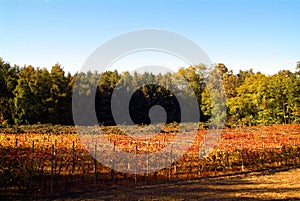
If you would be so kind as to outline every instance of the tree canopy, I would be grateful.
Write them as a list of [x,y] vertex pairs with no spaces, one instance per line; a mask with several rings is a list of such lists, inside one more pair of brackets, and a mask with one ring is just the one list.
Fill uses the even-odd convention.
[[[125,72],[109,71],[101,73],[93,72],[71,74],[65,72],[59,63],[55,64],[50,71],[45,68],[35,68],[30,65],[20,67],[16,65],[12,66],[0,58],[0,124],[26,124],[47,123],[67,125],[73,125],[72,112],[72,93],[75,81],[78,77],[85,84],[77,95],[90,95],[95,96],[95,110],[99,124],[115,125],[115,123],[111,108],[111,101],[115,90],[121,89],[128,92],[137,89],[130,98],[129,113],[134,123],[145,124],[150,124],[149,113],[152,106],[159,105],[163,107],[167,114],[167,122],[179,122],[181,113],[177,98],[184,98],[187,94],[177,92],[185,90],[184,86],[174,82],[180,75],[184,78],[194,93],[198,102],[200,113],[199,121],[207,123],[214,114],[213,107],[224,107],[224,112],[218,115],[222,118],[226,118],[227,123],[233,125],[262,125],[280,123],[289,123],[300,122],[300,62],[298,62],[294,72],[283,70],[273,75],[265,75],[261,73],[254,73],[252,69],[245,71],[241,71],[236,75],[223,64],[216,64],[214,73],[218,74],[222,82],[226,96],[226,102],[211,101],[220,96],[213,89],[217,87],[221,87],[220,83],[206,84],[207,73],[204,65],[191,66],[179,69],[176,73],[154,74],[146,72],[142,74]],[[97,84],[96,94],[91,94],[90,89],[91,80]],[[175,97],[173,89],[181,97]],[[121,99],[116,104],[123,104]]]

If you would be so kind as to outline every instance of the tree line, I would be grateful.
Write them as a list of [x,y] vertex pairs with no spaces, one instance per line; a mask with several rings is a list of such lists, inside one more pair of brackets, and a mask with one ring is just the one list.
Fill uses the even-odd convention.
[[[273,75],[265,75],[259,72],[254,73],[252,69],[244,71],[240,70],[238,74],[234,74],[232,70],[228,70],[224,64],[220,63],[215,66],[213,73],[217,73],[223,84],[226,99],[225,103],[214,102],[211,98],[217,96],[207,83],[207,68],[203,65],[198,65],[181,68],[176,73],[154,74],[146,72],[142,74],[136,72],[132,73],[126,72],[109,71],[101,73],[93,72],[71,74],[64,71],[61,65],[55,64],[50,71],[45,68],[35,68],[30,65],[23,66],[11,65],[0,58],[0,125],[50,123],[54,124],[73,125],[72,104],[72,95],[78,79],[81,83],[77,96],[95,96],[95,108],[97,119],[100,124],[111,125],[116,124],[111,107],[111,100],[114,95],[114,91],[121,89],[125,92],[129,92],[136,88],[129,102],[129,114],[133,122],[137,124],[147,124],[152,123],[148,113],[153,105],[160,105],[166,110],[166,122],[176,122],[180,121],[182,113],[178,100],[179,97],[183,99],[191,95],[185,86],[174,82],[180,76],[186,80],[188,87],[192,89],[197,100],[200,113],[199,122],[209,122],[214,114],[214,109],[225,105],[223,113],[218,115],[230,125],[263,125],[300,122],[300,61],[297,65],[295,72],[283,70]],[[94,82],[97,86],[95,94],[91,94],[91,86]],[[116,104],[123,105],[122,100],[118,100]],[[120,107],[120,113],[124,112],[125,108]]]

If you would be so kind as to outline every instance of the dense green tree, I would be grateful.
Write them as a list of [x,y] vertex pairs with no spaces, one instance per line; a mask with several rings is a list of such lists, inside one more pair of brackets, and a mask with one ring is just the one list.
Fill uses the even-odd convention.
[[14,108],[15,106],[14,119],[15,123],[19,124],[26,123],[34,123],[38,122],[38,112],[41,112],[36,110],[36,98],[34,95],[35,70],[32,66],[28,65],[30,66],[25,66],[20,69],[18,83],[14,91],[15,98],[14,99]]
[[218,64],[208,72],[208,75],[206,83],[206,87],[204,91],[202,93],[202,100],[201,109],[206,120],[213,124],[217,125],[221,125],[225,122],[227,113],[226,108],[226,96],[225,89],[223,83],[223,81],[228,71],[224,64]]
[[257,76],[254,74],[250,73],[246,73],[246,76],[243,75],[240,79],[243,79],[242,84],[236,89],[237,91],[237,95],[238,96],[227,99],[228,102],[227,105],[229,107],[229,111],[231,119],[231,124],[245,125],[251,125],[255,123],[256,115],[257,117],[258,107],[258,102],[257,85],[263,77],[264,76]]
[[[193,91],[196,96],[197,101],[198,101],[200,113],[200,121],[204,121],[208,120],[206,118],[207,116],[203,114],[203,111],[201,110],[202,100],[202,94],[206,86],[207,79],[208,73],[207,66],[200,64],[201,65],[190,66],[186,68],[180,68],[178,72],[178,76],[182,76],[186,81],[189,85],[185,87],[190,87]],[[188,89],[183,89],[183,91],[188,91]],[[175,77],[177,81],[181,79],[179,79]],[[180,85],[180,82],[175,82]]]
[[64,124],[69,123],[68,116],[69,118],[70,108],[70,104],[71,104],[70,100],[69,91],[70,76],[69,74],[67,78],[63,69],[60,64],[56,64],[52,67],[50,75],[51,84],[49,101],[48,100],[49,107],[48,105],[49,111],[49,118],[50,122],[57,124]]
[[[227,123],[234,125],[262,125],[278,123],[289,123],[300,122],[300,62],[297,63],[295,72],[283,70],[273,75],[265,75],[261,73],[254,73],[252,69],[240,72],[236,75],[223,64],[219,63],[213,68],[209,68],[203,65],[197,65],[179,69],[176,73],[154,74],[146,72],[142,74],[135,72],[131,74],[127,72],[120,74],[116,71],[109,71],[101,73],[94,72],[76,73],[73,77],[70,73],[66,74],[60,64],[54,64],[50,72],[45,68],[35,68],[29,65],[24,67],[12,66],[0,58],[0,124],[31,124],[38,123],[73,124],[72,101],[82,105],[81,111],[75,111],[85,115],[85,109],[95,110],[99,123],[112,125],[116,123],[113,115],[111,106],[113,98],[119,109],[117,113],[124,114],[127,109],[135,123],[150,123],[149,113],[151,106],[158,105],[163,107],[167,113],[167,122],[180,121],[181,110],[185,110],[194,104],[188,101],[195,94],[200,111],[200,121],[218,124],[226,119]],[[132,95],[129,105],[125,105],[121,93],[128,93]],[[188,107],[179,108],[178,100],[183,100]],[[90,115],[86,113],[84,125],[89,122]],[[83,102],[87,96],[90,103]]]
[[11,67],[9,63],[4,62],[2,58],[0,58],[0,110],[0,125],[3,124],[10,124],[14,123],[13,118],[14,109],[13,104],[14,95],[13,92],[17,84],[18,76],[18,68],[17,66]]

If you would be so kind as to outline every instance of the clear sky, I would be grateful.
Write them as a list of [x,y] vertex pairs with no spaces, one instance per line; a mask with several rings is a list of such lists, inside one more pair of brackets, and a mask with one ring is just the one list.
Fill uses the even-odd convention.
[[[295,71],[296,62],[300,59],[300,1],[296,0],[197,0],[126,0],[108,0],[104,1],[76,0],[71,1],[63,0],[28,1],[24,0],[0,0],[0,57],[11,64],[16,64],[23,66],[24,64],[49,68],[57,62],[61,64],[65,70],[73,73],[79,70],[86,59],[96,48],[109,39],[122,33],[145,28],[161,28],[179,33],[194,41],[209,55],[213,62],[223,62],[229,69],[233,69],[236,74],[239,69],[245,70],[253,68],[255,72],[259,71],[269,74],[277,73],[278,70],[285,69]],[[172,64],[181,66],[180,61],[177,65],[176,58]]]

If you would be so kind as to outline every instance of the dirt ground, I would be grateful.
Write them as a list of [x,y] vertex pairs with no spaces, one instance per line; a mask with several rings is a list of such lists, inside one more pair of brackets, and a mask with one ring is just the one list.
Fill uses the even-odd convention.
[[218,177],[202,178],[198,180],[174,182],[166,184],[160,184],[144,186],[137,186],[117,187],[90,193],[83,194],[76,197],[54,200],[76,200],[84,200],[88,201],[97,200],[97,201],[104,200],[179,200],[244,200],[300,200],[300,168],[295,169],[288,169],[268,171],[255,172],[247,174],[242,174],[230,176],[222,176]]

